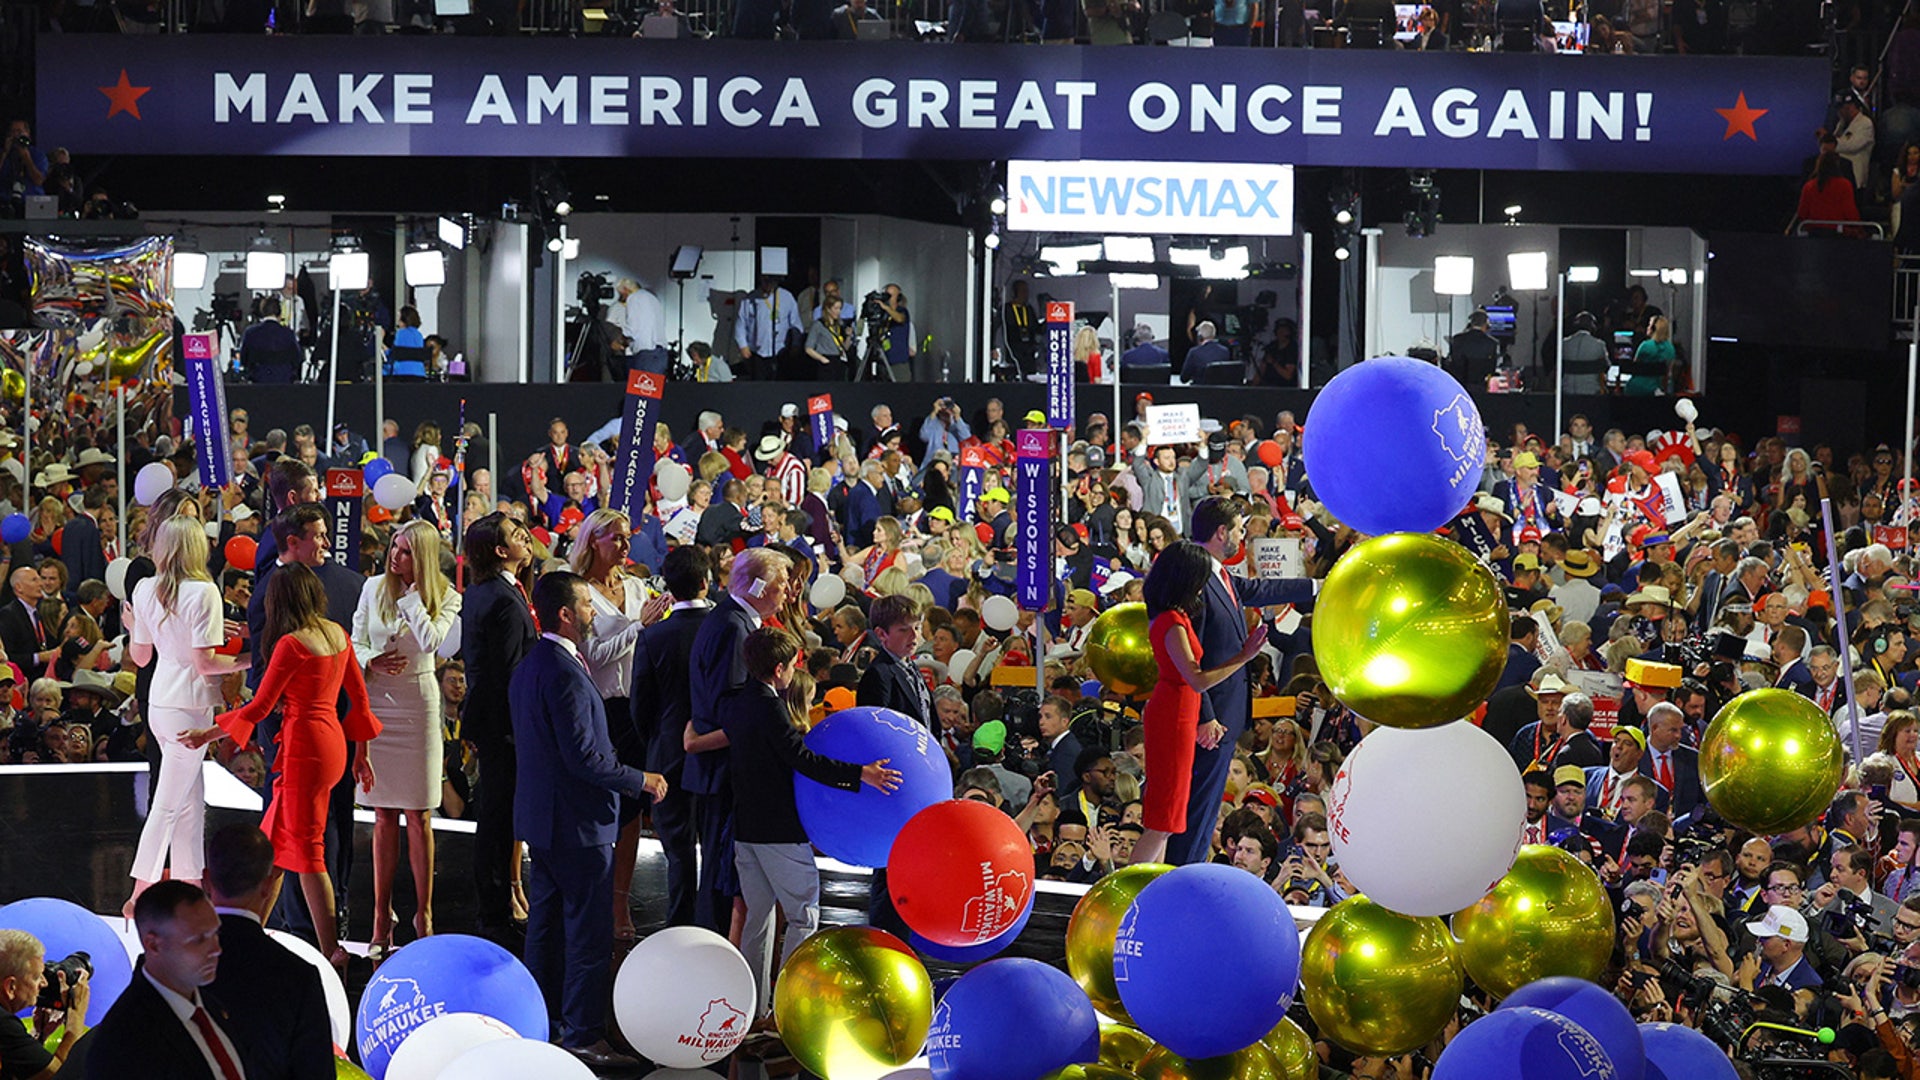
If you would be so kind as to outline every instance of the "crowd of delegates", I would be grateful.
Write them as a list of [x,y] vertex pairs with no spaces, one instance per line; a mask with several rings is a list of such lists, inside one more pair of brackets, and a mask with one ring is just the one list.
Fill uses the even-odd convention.
[[[433,930],[433,813],[476,821],[473,893],[482,932],[523,952],[555,1002],[561,1042],[596,1064],[619,1060],[606,1041],[605,984],[616,942],[636,936],[627,888],[641,831],[651,829],[667,855],[668,921],[730,932],[757,967],[764,1014],[780,918],[788,951],[817,926],[819,885],[791,792],[795,773],[844,787],[898,783],[886,762],[835,762],[808,753],[799,734],[822,715],[856,704],[889,707],[928,727],[953,771],[955,796],[999,806],[1029,833],[1043,877],[1086,883],[1132,861],[1224,861],[1258,874],[1294,905],[1329,906],[1353,892],[1330,853],[1325,791],[1369,725],[1331,695],[1310,652],[1313,585],[1359,537],[1315,502],[1294,416],[1218,418],[1195,445],[1147,446],[1142,422],[1091,415],[1065,454],[1066,519],[1050,537],[1058,584],[1051,612],[998,617],[1015,590],[1010,427],[1045,423],[990,401],[972,417],[946,398],[906,427],[884,406],[816,448],[796,408],[749,420],[701,412],[690,432],[655,431],[659,461],[640,521],[606,505],[611,427],[576,445],[563,417],[495,492],[470,437],[386,432],[380,448],[420,495],[398,514],[366,502],[356,564],[333,562],[316,468],[369,453],[345,428],[322,451],[307,428],[254,439],[243,412],[231,417],[239,484],[197,492],[190,446],[142,431],[127,463],[172,462],[181,485],[130,515],[123,605],[105,586],[118,549],[113,457],[81,426],[37,452],[33,535],[13,547],[0,628],[14,686],[9,754],[16,760],[153,759],[158,778],[136,865],[133,915],[161,877],[205,883],[197,784],[202,746],[274,800],[265,831],[278,871],[299,876],[274,911],[328,950],[350,929],[384,949]],[[1920,925],[1920,731],[1906,638],[1915,631],[1897,453],[1885,447],[1849,456],[1693,427],[1642,434],[1595,430],[1578,414],[1563,433],[1493,432],[1481,490],[1444,533],[1493,567],[1506,584],[1514,627],[1505,674],[1474,720],[1509,746],[1528,789],[1527,841],[1567,845],[1636,911],[1623,922],[1618,987],[1638,1012],[1696,1022],[1718,995],[1770,1013],[1852,1017],[1861,1075],[1875,1075],[1875,1041],[1909,1071],[1905,1019],[1920,1000],[1902,981]],[[1823,824],[1756,838],[1721,826],[1704,801],[1693,746],[1721,703],[1751,686],[1790,687],[1816,702],[1860,753]],[[1094,678],[1083,645],[1098,614],[1130,599],[1147,603],[1161,685],[1129,698]],[[338,829],[355,803],[375,809],[374,911],[347,912]],[[1292,556],[1287,578],[1261,579],[1248,545],[1279,540]],[[1833,504],[1842,588],[1827,587],[1821,500]],[[900,928],[878,873],[869,918]],[[413,911],[394,898],[401,873],[413,877]]]

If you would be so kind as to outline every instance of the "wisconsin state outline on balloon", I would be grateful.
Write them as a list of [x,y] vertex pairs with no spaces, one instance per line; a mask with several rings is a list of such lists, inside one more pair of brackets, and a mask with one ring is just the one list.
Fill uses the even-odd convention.
[[1463,392],[1434,413],[1433,430],[1440,439],[1443,449],[1459,464],[1448,483],[1457,484],[1464,480],[1467,470],[1484,465],[1486,436],[1477,412],[1468,396]]

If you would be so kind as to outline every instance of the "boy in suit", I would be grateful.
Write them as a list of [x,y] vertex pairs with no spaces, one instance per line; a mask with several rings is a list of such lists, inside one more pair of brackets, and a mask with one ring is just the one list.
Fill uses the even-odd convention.
[[742,648],[749,681],[722,697],[719,707],[720,731],[685,737],[689,752],[727,748],[734,776],[735,863],[747,909],[742,951],[753,967],[757,988],[756,1020],[770,1011],[772,1002],[771,952],[775,903],[786,916],[787,930],[781,964],[818,928],[819,876],[794,796],[794,773],[845,791],[857,791],[862,782],[888,794],[898,787],[902,774],[887,767],[889,758],[862,765],[823,757],[806,748],[785,697],[804,658],[798,640],[782,628],[764,627],[749,634]]

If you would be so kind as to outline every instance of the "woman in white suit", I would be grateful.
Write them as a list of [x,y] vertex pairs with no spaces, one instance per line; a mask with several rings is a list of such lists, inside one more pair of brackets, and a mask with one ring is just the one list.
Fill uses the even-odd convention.
[[375,810],[373,948],[381,954],[389,947],[396,920],[391,899],[398,860],[401,817],[405,813],[409,853],[418,905],[413,927],[420,938],[432,934],[433,842],[430,810],[439,804],[443,777],[442,710],[434,658],[458,652],[460,597],[441,572],[441,537],[431,522],[415,519],[398,528],[390,544],[384,574],[371,578],[363,588],[351,628],[355,653],[364,667],[371,705],[386,727],[368,747],[377,782],[361,801]]

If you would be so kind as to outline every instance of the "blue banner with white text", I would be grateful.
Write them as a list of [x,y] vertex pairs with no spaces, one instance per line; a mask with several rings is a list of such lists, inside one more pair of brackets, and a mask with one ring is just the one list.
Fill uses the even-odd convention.
[[1072,344],[1074,312],[1073,302],[1047,301],[1046,306],[1046,346],[1048,393],[1048,425],[1055,430],[1073,431],[1076,423],[1075,402],[1075,370]]
[[1029,427],[1016,433],[1016,599],[1022,610],[1043,611],[1048,607],[1052,586],[1051,561],[1051,447],[1054,431]]
[[43,35],[37,43],[39,127],[76,153],[359,156],[1127,160],[1523,170],[1798,174],[1828,100],[1829,62],[1822,58],[1613,57],[1352,50],[864,47],[839,43],[635,42],[611,39],[402,36],[342,42],[326,37],[271,36],[246,41],[220,35]]
[[641,370],[629,371],[626,393],[623,404],[619,455],[614,464],[612,482],[614,489],[608,505],[624,512],[635,526],[647,515],[650,483],[655,461],[654,441],[655,413],[660,403],[666,379],[664,375]]
[[213,333],[190,333],[183,336],[182,347],[189,404],[191,412],[199,483],[206,488],[222,488],[231,482],[231,460],[229,454],[228,429],[223,376],[219,366],[218,335]]

